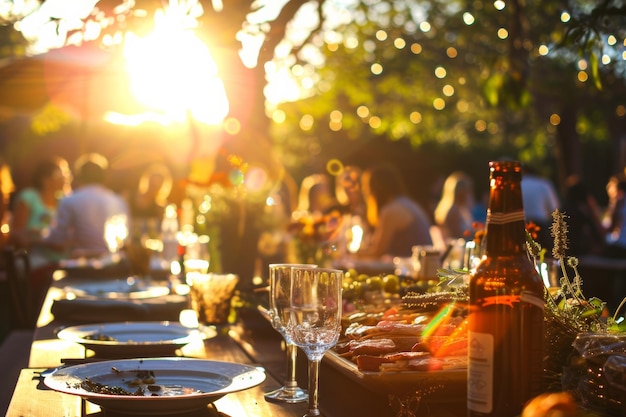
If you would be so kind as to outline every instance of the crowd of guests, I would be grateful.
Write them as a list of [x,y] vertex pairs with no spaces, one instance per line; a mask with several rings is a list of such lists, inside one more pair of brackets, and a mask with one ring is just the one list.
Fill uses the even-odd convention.
[[[409,257],[414,246],[436,244],[474,237],[476,222],[485,222],[487,201],[484,195],[476,196],[473,177],[462,171],[451,172],[442,180],[434,207],[421,205],[413,198],[401,173],[395,165],[383,163],[366,167],[346,166],[334,174],[316,173],[289,187],[296,198],[285,196],[282,228],[287,240],[294,240],[293,223],[322,225],[315,244],[326,249],[364,259],[390,260],[394,257]],[[28,249],[31,258],[34,285],[45,287],[50,273],[62,258],[97,257],[112,251],[105,232],[107,221],[116,216],[131,220],[145,232],[148,227],[157,232],[173,186],[172,174],[166,165],[151,164],[124,193],[114,191],[107,180],[109,162],[102,155],[90,153],[79,157],[71,167],[63,158],[45,158],[37,164],[27,185],[18,189],[14,184],[8,164],[0,163],[0,212],[1,224],[0,245]],[[552,213],[557,207],[568,215],[570,243],[568,255],[577,256],[592,254],[614,257],[626,257],[626,174],[616,175],[609,180],[606,189],[609,202],[605,210],[600,207],[579,177],[568,178],[560,193],[551,182],[525,167],[522,184],[527,221],[540,226],[539,244],[551,248],[550,226]],[[285,252],[282,260],[310,261],[310,259],[290,259]],[[360,234],[358,244],[352,247],[358,228]]]
[[0,206],[1,230],[0,250],[26,249],[29,258],[31,290],[35,304],[41,302],[52,276],[52,272],[57,269],[61,260],[66,259],[103,257],[111,254],[111,244],[107,239],[106,229],[113,219],[120,219],[127,229],[133,216],[161,218],[166,198],[161,190],[171,188],[171,174],[161,167],[149,167],[139,181],[136,189],[126,196],[111,189],[108,175],[109,169],[107,158],[97,153],[88,153],[79,157],[71,167],[65,159],[58,157],[45,158],[37,162],[32,171],[32,177],[19,189],[15,186],[9,165],[0,162],[0,182],[2,197]]
[[[304,179],[300,188],[301,201],[313,200],[324,203],[316,206],[299,205],[296,212],[298,217],[307,212],[314,216],[323,213],[338,212],[345,218],[361,218],[366,236],[356,257],[376,259],[410,256],[412,245],[435,245],[460,239],[473,239],[478,224],[485,222],[488,199],[488,194],[476,195],[473,178],[465,172],[455,171],[446,176],[438,188],[437,198],[432,207],[418,203],[410,194],[405,181],[398,169],[391,164],[380,164],[362,169],[351,165],[334,177],[336,188],[332,186],[332,175],[316,174]],[[605,208],[601,207],[579,176],[570,176],[560,189],[550,180],[542,176],[531,166],[526,165],[523,171],[522,181],[523,201],[527,223],[533,225],[537,240],[550,256],[553,243],[551,234],[552,214],[556,208],[567,214],[569,245],[567,255],[572,256],[597,255],[609,257],[626,257],[626,174],[616,175],[609,180],[606,188],[608,204]],[[347,181],[353,194],[348,201],[342,188]]]

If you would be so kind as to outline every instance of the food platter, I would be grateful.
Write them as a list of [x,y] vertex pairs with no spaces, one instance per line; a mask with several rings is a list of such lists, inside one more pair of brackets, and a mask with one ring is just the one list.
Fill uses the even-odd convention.
[[[227,394],[249,389],[262,383],[266,379],[265,371],[256,367],[236,363],[186,358],[147,358],[94,362],[71,366],[58,369],[44,379],[44,384],[55,391],[78,396],[100,406],[107,411],[138,415],[159,415],[188,412],[198,410]],[[112,388],[118,388],[138,395],[111,394]],[[98,384],[109,387],[107,390],[92,390]],[[152,375],[152,380],[145,382],[141,378],[147,373]]]
[[353,381],[374,392],[383,394],[400,396],[410,393],[417,393],[423,396],[423,400],[431,402],[448,401],[455,398],[466,399],[467,369],[462,367],[451,369],[428,371],[402,371],[376,372],[359,370],[356,364],[343,358],[333,351],[328,351],[324,358],[327,363]]
[[170,293],[169,287],[162,285],[152,285],[137,278],[132,277],[125,279],[118,279],[93,282],[77,283],[64,287],[66,297],[79,297],[83,298],[87,297],[91,298],[132,300],[137,299],[144,299],[164,296]]
[[393,303],[398,299],[389,298],[388,302],[381,301],[361,304],[345,314],[342,320],[342,335],[336,346],[328,352],[325,358],[328,365],[365,389],[374,393],[401,398],[418,398],[422,401],[439,404],[465,400],[467,391],[467,350],[468,342],[466,322],[467,308],[463,295],[451,290],[440,290],[436,292],[420,293],[412,291],[403,296],[400,303]]
[[57,334],[58,339],[79,343],[95,352],[96,356],[103,357],[134,357],[138,356],[147,357],[175,355],[176,350],[195,340],[213,338],[216,334],[216,330],[212,327],[190,328],[183,326],[178,322],[121,322],[90,324],[68,327],[60,330]]

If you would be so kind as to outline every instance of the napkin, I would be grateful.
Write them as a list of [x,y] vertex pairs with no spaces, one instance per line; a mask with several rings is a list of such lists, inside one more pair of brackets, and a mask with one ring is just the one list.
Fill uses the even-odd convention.
[[188,300],[186,296],[172,294],[166,296],[137,300],[117,300],[90,298],[62,299],[54,301],[51,311],[56,319],[82,323],[126,321],[177,321],[181,310],[188,308]]

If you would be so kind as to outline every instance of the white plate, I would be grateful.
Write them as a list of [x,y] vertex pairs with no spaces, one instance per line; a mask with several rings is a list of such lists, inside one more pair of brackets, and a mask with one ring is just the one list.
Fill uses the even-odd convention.
[[64,328],[57,333],[58,339],[79,343],[92,350],[100,357],[133,357],[166,356],[175,354],[175,351],[194,340],[210,338],[216,336],[216,331],[213,327],[191,328],[185,327],[176,322],[117,322],[115,323],[101,323],[75,326]]
[[125,279],[111,280],[107,280],[95,282],[77,283],[65,287],[66,298],[79,297],[91,297],[107,299],[143,299],[163,296],[169,294],[170,290],[167,286],[158,286],[150,285],[139,279],[132,277]]
[[[266,376],[264,371],[256,367],[235,363],[185,358],[148,358],[86,363],[58,369],[44,379],[44,384],[55,391],[78,396],[100,406],[106,411],[113,411],[128,414],[141,414],[148,415],[181,413],[198,410],[227,394],[248,389],[258,385],[264,381]],[[88,379],[93,382],[113,387],[118,387],[130,392],[135,392],[139,386],[128,386],[129,381],[136,380],[138,371],[152,371],[154,375],[154,385],[159,387],[159,391],[150,391],[145,384],[139,385],[146,391],[145,395],[122,395],[97,393],[81,388],[81,383]]]

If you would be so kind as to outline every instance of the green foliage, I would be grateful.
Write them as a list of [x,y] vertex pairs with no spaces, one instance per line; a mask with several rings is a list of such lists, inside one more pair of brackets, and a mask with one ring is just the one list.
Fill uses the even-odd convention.
[[[281,107],[288,114],[284,126],[272,127],[277,145],[295,153],[285,158],[313,158],[320,155],[323,139],[340,136],[355,140],[380,140],[407,141],[417,148],[429,143],[454,144],[479,150],[505,146],[516,146],[521,159],[544,157],[555,128],[548,123],[548,118],[573,102],[587,112],[597,108],[606,109],[605,114],[614,114],[616,106],[623,105],[625,68],[616,55],[609,65],[598,60],[606,52],[615,52],[624,38],[626,8],[618,1],[559,0],[547,2],[502,2],[503,8],[496,8],[499,3],[462,0],[362,0],[351,2],[319,2],[320,15],[324,21],[315,26],[302,45],[294,41],[292,65],[315,67],[315,79],[323,81],[312,89],[316,96],[298,103],[287,103]],[[191,8],[186,12],[197,17],[200,30],[211,43],[233,51],[240,47],[238,35],[241,31],[266,35],[260,63],[270,59],[276,45],[285,37],[290,40],[286,30],[294,15],[306,1],[289,0],[271,24],[246,22],[246,15],[268,6],[271,2],[242,0],[224,3],[223,10],[217,10],[211,1],[201,0],[202,14]],[[111,35],[131,27],[138,34],[151,29],[149,18],[164,3],[147,0],[120,7],[120,0],[101,0],[92,14],[85,18],[79,32],[92,23],[102,24],[102,35]],[[590,82],[582,83],[577,80],[579,58],[586,61]],[[321,50],[325,63],[307,61],[306,47]],[[339,110],[343,116],[339,130],[328,126],[330,112]],[[316,122],[310,130],[303,130],[298,126],[303,115],[311,115]],[[605,41],[608,35],[616,35],[617,46],[610,49]],[[370,110],[366,117],[356,115],[360,105]],[[338,11],[342,12],[340,26],[333,26]],[[603,97],[594,96],[591,90],[603,88]],[[382,72],[373,74],[373,64],[382,65]],[[345,43],[350,36],[357,40],[356,46]],[[542,45],[550,51],[547,56],[538,52]],[[571,14],[569,22],[561,17],[565,10]],[[597,131],[600,119],[586,131]],[[445,69],[445,76],[436,75],[436,69]],[[527,134],[533,140],[519,140]],[[13,22],[22,16],[12,16]]]

